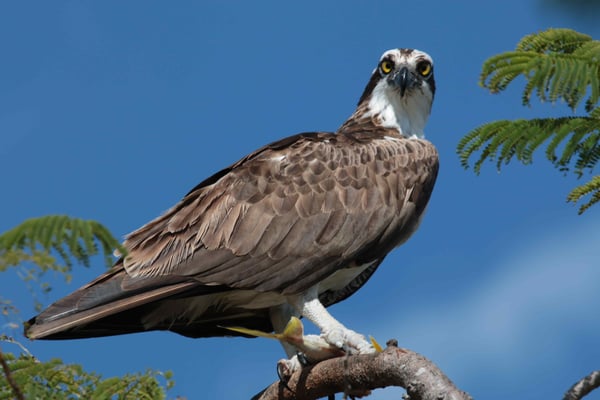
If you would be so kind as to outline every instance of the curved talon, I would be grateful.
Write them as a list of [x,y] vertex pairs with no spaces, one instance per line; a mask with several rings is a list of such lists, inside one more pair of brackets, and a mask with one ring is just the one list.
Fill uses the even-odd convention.
[[302,367],[304,367],[310,365],[310,362],[305,354],[301,352],[298,352],[297,355],[296,354],[298,360]]
[[302,369],[302,364],[297,355],[289,359],[280,359],[277,364],[277,372],[279,379],[283,382],[287,382],[296,370]]
[[289,387],[288,383],[290,378],[293,371],[289,370],[288,360],[282,359],[277,364],[277,374],[279,378],[280,383],[288,390],[293,393],[296,393]]

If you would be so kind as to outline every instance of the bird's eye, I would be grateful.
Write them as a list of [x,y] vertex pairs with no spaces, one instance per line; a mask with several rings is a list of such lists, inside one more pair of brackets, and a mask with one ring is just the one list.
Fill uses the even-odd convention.
[[421,76],[426,77],[427,77],[431,74],[432,70],[432,68],[431,64],[427,61],[421,61],[421,62],[417,64],[417,70]]
[[392,61],[388,60],[382,60],[380,64],[380,69],[382,73],[387,75],[388,74],[393,70],[394,65]]

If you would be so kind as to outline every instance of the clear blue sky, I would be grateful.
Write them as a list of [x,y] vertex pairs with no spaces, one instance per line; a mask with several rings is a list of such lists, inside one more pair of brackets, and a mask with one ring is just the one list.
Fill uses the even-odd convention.
[[[102,221],[120,238],[166,210],[202,179],[267,142],[302,131],[335,129],[350,115],[382,51],[396,47],[414,47],[430,53],[435,61],[437,93],[426,135],[441,151],[441,170],[426,218],[416,236],[393,253],[363,289],[331,310],[337,318],[359,332],[374,335],[381,343],[390,338],[433,359],[458,385],[479,399],[558,398],[577,379],[600,366],[600,316],[600,273],[598,255],[600,205],[579,218],[575,207],[565,203],[565,196],[578,181],[561,175],[538,154],[533,166],[510,165],[499,174],[490,163],[479,177],[461,168],[455,150],[458,140],[471,129],[490,120],[569,114],[564,104],[520,106],[520,86],[500,95],[491,95],[476,85],[481,65],[488,56],[512,49],[522,36],[551,27],[570,27],[600,38],[600,27],[591,14],[581,16],[539,1],[508,0],[503,2],[461,1],[313,2],[225,2],[75,1],[1,4],[0,9],[0,166],[2,181],[0,232],[32,216],[63,214]],[[151,368],[174,371],[176,386],[169,394],[198,398],[247,398],[276,379],[275,363],[283,354],[278,343],[262,339],[187,339],[171,333],[148,333],[120,337],[74,341],[25,343],[43,361],[57,356],[108,376]],[[33,313],[31,297],[14,272],[1,276],[0,295],[15,300],[25,319]],[[55,281],[55,289],[42,301],[47,305],[100,274],[104,268],[98,258],[91,269],[76,268],[71,286]],[[398,398],[400,390],[377,391],[374,399]],[[3,351],[18,351],[3,343]]]

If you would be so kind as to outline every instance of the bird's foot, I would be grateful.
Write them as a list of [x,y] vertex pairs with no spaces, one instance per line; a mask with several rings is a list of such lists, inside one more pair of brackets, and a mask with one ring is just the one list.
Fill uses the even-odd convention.
[[291,377],[295,371],[302,369],[303,364],[297,355],[296,355],[289,359],[280,359],[277,364],[277,373],[281,382],[288,382]]
[[372,344],[366,340],[364,336],[343,326],[339,326],[322,332],[323,339],[332,345],[343,350],[348,354],[366,354],[375,353],[376,351]]
[[[319,336],[311,341],[314,342],[324,341],[328,344],[341,350],[340,354],[334,355],[334,357],[346,354],[368,354],[378,352],[372,343],[368,342],[363,335],[342,326],[339,326],[325,331]],[[277,372],[280,379],[283,383],[287,383],[293,374],[295,372],[312,363],[303,353],[299,353],[288,359],[282,359],[277,362]],[[324,359],[331,358],[331,350],[329,349],[327,357],[318,358],[312,361],[317,362]],[[308,349],[313,349],[309,345]],[[311,336],[305,336],[306,339]],[[321,347],[326,348],[322,344]]]

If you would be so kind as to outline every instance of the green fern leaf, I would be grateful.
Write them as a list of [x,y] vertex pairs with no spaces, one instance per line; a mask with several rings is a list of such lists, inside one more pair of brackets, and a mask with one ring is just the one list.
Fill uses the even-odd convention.
[[47,252],[55,251],[69,269],[75,261],[88,266],[90,257],[99,253],[97,242],[101,244],[103,254],[108,266],[112,266],[112,252],[116,247],[125,252],[116,240],[105,227],[95,221],[83,220],[62,215],[51,215],[27,220],[16,227],[0,235],[0,256],[5,252],[13,250],[24,250],[33,253],[42,249]]
[[586,169],[592,170],[595,165],[600,161],[600,132],[593,132],[583,141],[579,145],[577,152],[579,156],[575,164],[575,172],[580,178]]
[[600,62],[600,41],[591,40],[589,41],[580,43],[580,46],[575,49],[572,54],[575,56],[580,57],[585,59],[589,59],[594,62]]
[[546,141],[547,137],[544,131],[537,131],[533,130],[535,136],[527,140],[523,140],[522,143],[523,148],[521,152],[520,152],[522,159],[526,161],[526,163],[531,163],[533,160],[533,153]]
[[[562,118],[558,119],[547,119],[558,123],[552,128],[556,132],[553,136],[551,131],[545,131],[548,138],[552,138],[546,149],[546,156],[549,161],[553,163],[556,163],[558,159],[556,152],[557,147],[562,143],[566,136],[570,134],[572,129],[571,124],[571,118]],[[548,122],[548,125],[543,127],[550,127]]]
[[528,68],[526,75],[526,79],[527,81],[522,96],[522,103],[525,107],[530,105],[531,95],[535,89],[537,95],[540,100],[545,100],[545,93],[550,81],[551,75],[548,71],[552,70],[552,65],[548,59],[533,58]]
[[[580,165],[593,166],[584,160],[592,160],[597,159],[591,151],[598,144],[599,135],[590,136],[590,126],[598,122],[588,117],[564,117],[562,118],[553,118],[507,121],[496,121],[477,128],[467,134],[458,144],[457,151],[463,167],[468,168],[470,159],[475,153],[480,152],[479,157],[473,162],[474,172],[479,173],[481,167],[486,160],[495,161],[498,169],[502,164],[506,164],[515,157],[524,164],[532,163],[533,153],[543,143],[547,141],[546,156],[557,168],[569,171],[574,157],[581,158]],[[558,147],[562,145],[560,157],[556,154]],[[582,153],[586,148],[589,154]]]
[[92,224],[88,223],[84,223],[80,225],[81,232],[80,230],[80,235],[84,245],[84,251],[88,254],[96,254],[98,250],[96,245],[94,241],[94,236],[92,230]]
[[566,142],[563,152],[561,156],[555,164],[561,168],[567,168],[570,163],[572,159],[576,154],[577,150],[580,148],[580,144],[588,132],[584,130],[578,129],[578,127],[574,127],[574,131],[570,137]]
[[571,191],[567,197],[567,201],[574,203],[578,202],[587,195],[591,195],[587,202],[580,206],[578,213],[581,214],[592,206],[600,201],[600,176],[596,175],[590,181],[583,185],[577,187]]
[[553,52],[566,53],[568,54],[573,52],[583,44],[592,40],[590,36],[570,29],[558,28],[556,29],[551,29],[533,34],[528,35],[521,39],[517,46],[517,51],[533,51],[539,53]]
[[95,221],[90,221],[93,231],[96,232],[96,238],[101,245],[103,254],[104,254],[107,265],[112,264],[113,260],[112,258],[114,253],[115,253],[123,257],[127,256],[127,251],[118,240],[113,237],[106,227],[99,223]]
[[479,84],[495,94],[503,90],[521,74],[525,77],[526,83],[522,96],[522,102],[525,106],[530,104],[531,96],[534,92],[541,102],[548,101],[555,102],[560,99],[564,100],[570,108],[575,109],[583,100],[588,90],[590,94],[586,101],[586,110],[590,110],[598,103],[600,96],[600,88],[598,84],[600,69],[600,42],[592,40],[588,35],[584,35],[568,29],[551,29],[537,34],[525,36],[517,46],[516,50],[503,53],[491,57],[483,63]]
[[[502,131],[510,121],[496,121],[477,128],[468,134],[459,142],[458,147],[459,157],[464,168],[468,168],[470,156],[481,149],[496,133]],[[487,148],[482,151],[482,152],[478,161],[475,162],[474,167],[475,174],[478,174],[480,170],[481,165],[491,150]]]
[[535,54],[508,52],[489,59],[484,64],[480,78],[480,85],[489,88],[492,93],[496,93],[503,90],[519,75],[525,73],[530,69],[530,65]]
[[[593,72],[589,74],[590,78],[590,97],[586,101],[585,108],[587,112],[591,112],[591,110],[595,107],[598,102],[600,98],[600,84],[599,79],[600,73],[593,73]],[[600,64],[600,62],[597,63]]]
[[[10,353],[2,353],[4,358],[7,362],[13,380],[21,390],[26,398],[37,399],[141,399],[165,399],[166,391],[174,385],[170,373],[150,370],[144,373],[128,374],[122,377],[114,377],[103,379],[99,374],[85,372],[81,366],[74,364],[63,364],[61,360],[55,359],[45,362],[41,362],[32,357],[23,355],[16,357]],[[0,374],[0,399],[12,399],[12,390],[8,384],[4,374]],[[159,379],[165,383],[162,385]]]
[[49,234],[44,237],[40,237],[40,243],[42,247],[46,250],[50,250],[52,247],[52,240],[55,235],[56,237],[56,232],[61,232],[64,228],[65,224],[67,220],[65,218],[61,218],[61,216],[49,216],[47,224]]

